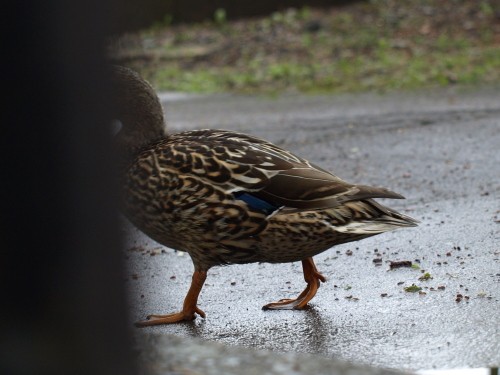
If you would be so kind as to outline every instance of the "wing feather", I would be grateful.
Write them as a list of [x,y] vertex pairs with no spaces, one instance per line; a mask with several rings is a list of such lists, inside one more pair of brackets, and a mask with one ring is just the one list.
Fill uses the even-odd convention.
[[180,133],[170,136],[168,142],[171,146],[163,148],[167,154],[163,156],[183,173],[192,175],[209,183],[217,185],[228,193],[251,192],[254,196],[284,207],[283,210],[290,212],[331,208],[337,207],[345,202],[373,198],[385,198],[402,199],[402,196],[384,188],[350,184],[327,171],[277,146],[259,138],[223,130],[200,130]]

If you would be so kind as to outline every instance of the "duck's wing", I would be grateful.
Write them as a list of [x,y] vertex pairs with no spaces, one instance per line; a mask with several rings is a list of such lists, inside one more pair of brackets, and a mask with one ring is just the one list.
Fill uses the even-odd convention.
[[373,198],[387,198],[402,199],[402,196],[384,188],[350,184],[329,172],[267,141],[254,137],[234,132],[219,130],[200,130],[181,133],[170,137],[168,150],[171,163],[182,173],[193,175],[213,185],[221,187],[228,193],[251,196],[290,212],[331,208],[337,207],[345,202]]

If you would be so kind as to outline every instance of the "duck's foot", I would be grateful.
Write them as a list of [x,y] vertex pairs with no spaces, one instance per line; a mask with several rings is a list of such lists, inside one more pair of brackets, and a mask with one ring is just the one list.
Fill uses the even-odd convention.
[[184,321],[191,321],[195,319],[197,314],[204,318],[205,318],[205,313],[195,305],[194,310],[190,311],[183,311],[175,313],[164,315],[151,315],[147,316],[146,320],[136,322],[135,325],[137,327],[143,327],[156,325],[178,323]]
[[197,314],[204,318],[205,318],[205,313],[197,307],[197,300],[200,292],[206,279],[206,271],[195,271],[193,275],[192,282],[189,290],[184,302],[183,308],[181,312],[164,315],[149,315],[146,320],[140,321],[135,323],[135,327],[145,327],[154,325],[169,324],[185,321],[191,321],[195,319]]
[[315,295],[320,285],[320,281],[325,283],[326,278],[318,272],[312,258],[305,258],[302,262],[304,278],[307,283],[305,290],[295,299],[283,299],[276,302],[265,305],[262,309],[265,310],[279,310],[302,309],[306,308],[308,303]]

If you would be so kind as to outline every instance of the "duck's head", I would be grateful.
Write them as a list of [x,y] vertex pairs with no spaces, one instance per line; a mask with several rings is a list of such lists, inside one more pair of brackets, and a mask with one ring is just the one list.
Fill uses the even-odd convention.
[[116,140],[121,152],[134,153],[143,148],[149,144],[158,140],[165,136],[166,128],[163,110],[159,99],[152,86],[137,73],[131,69],[120,66],[113,66],[111,80],[114,105],[117,111],[113,124]]

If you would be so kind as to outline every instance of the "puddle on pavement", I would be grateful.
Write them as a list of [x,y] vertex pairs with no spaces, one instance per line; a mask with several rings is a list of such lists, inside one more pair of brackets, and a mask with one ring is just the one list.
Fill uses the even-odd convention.
[[436,369],[430,370],[422,370],[415,372],[419,375],[499,375],[498,366],[494,368],[470,368],[448,369],[444,369],[440,370]]

